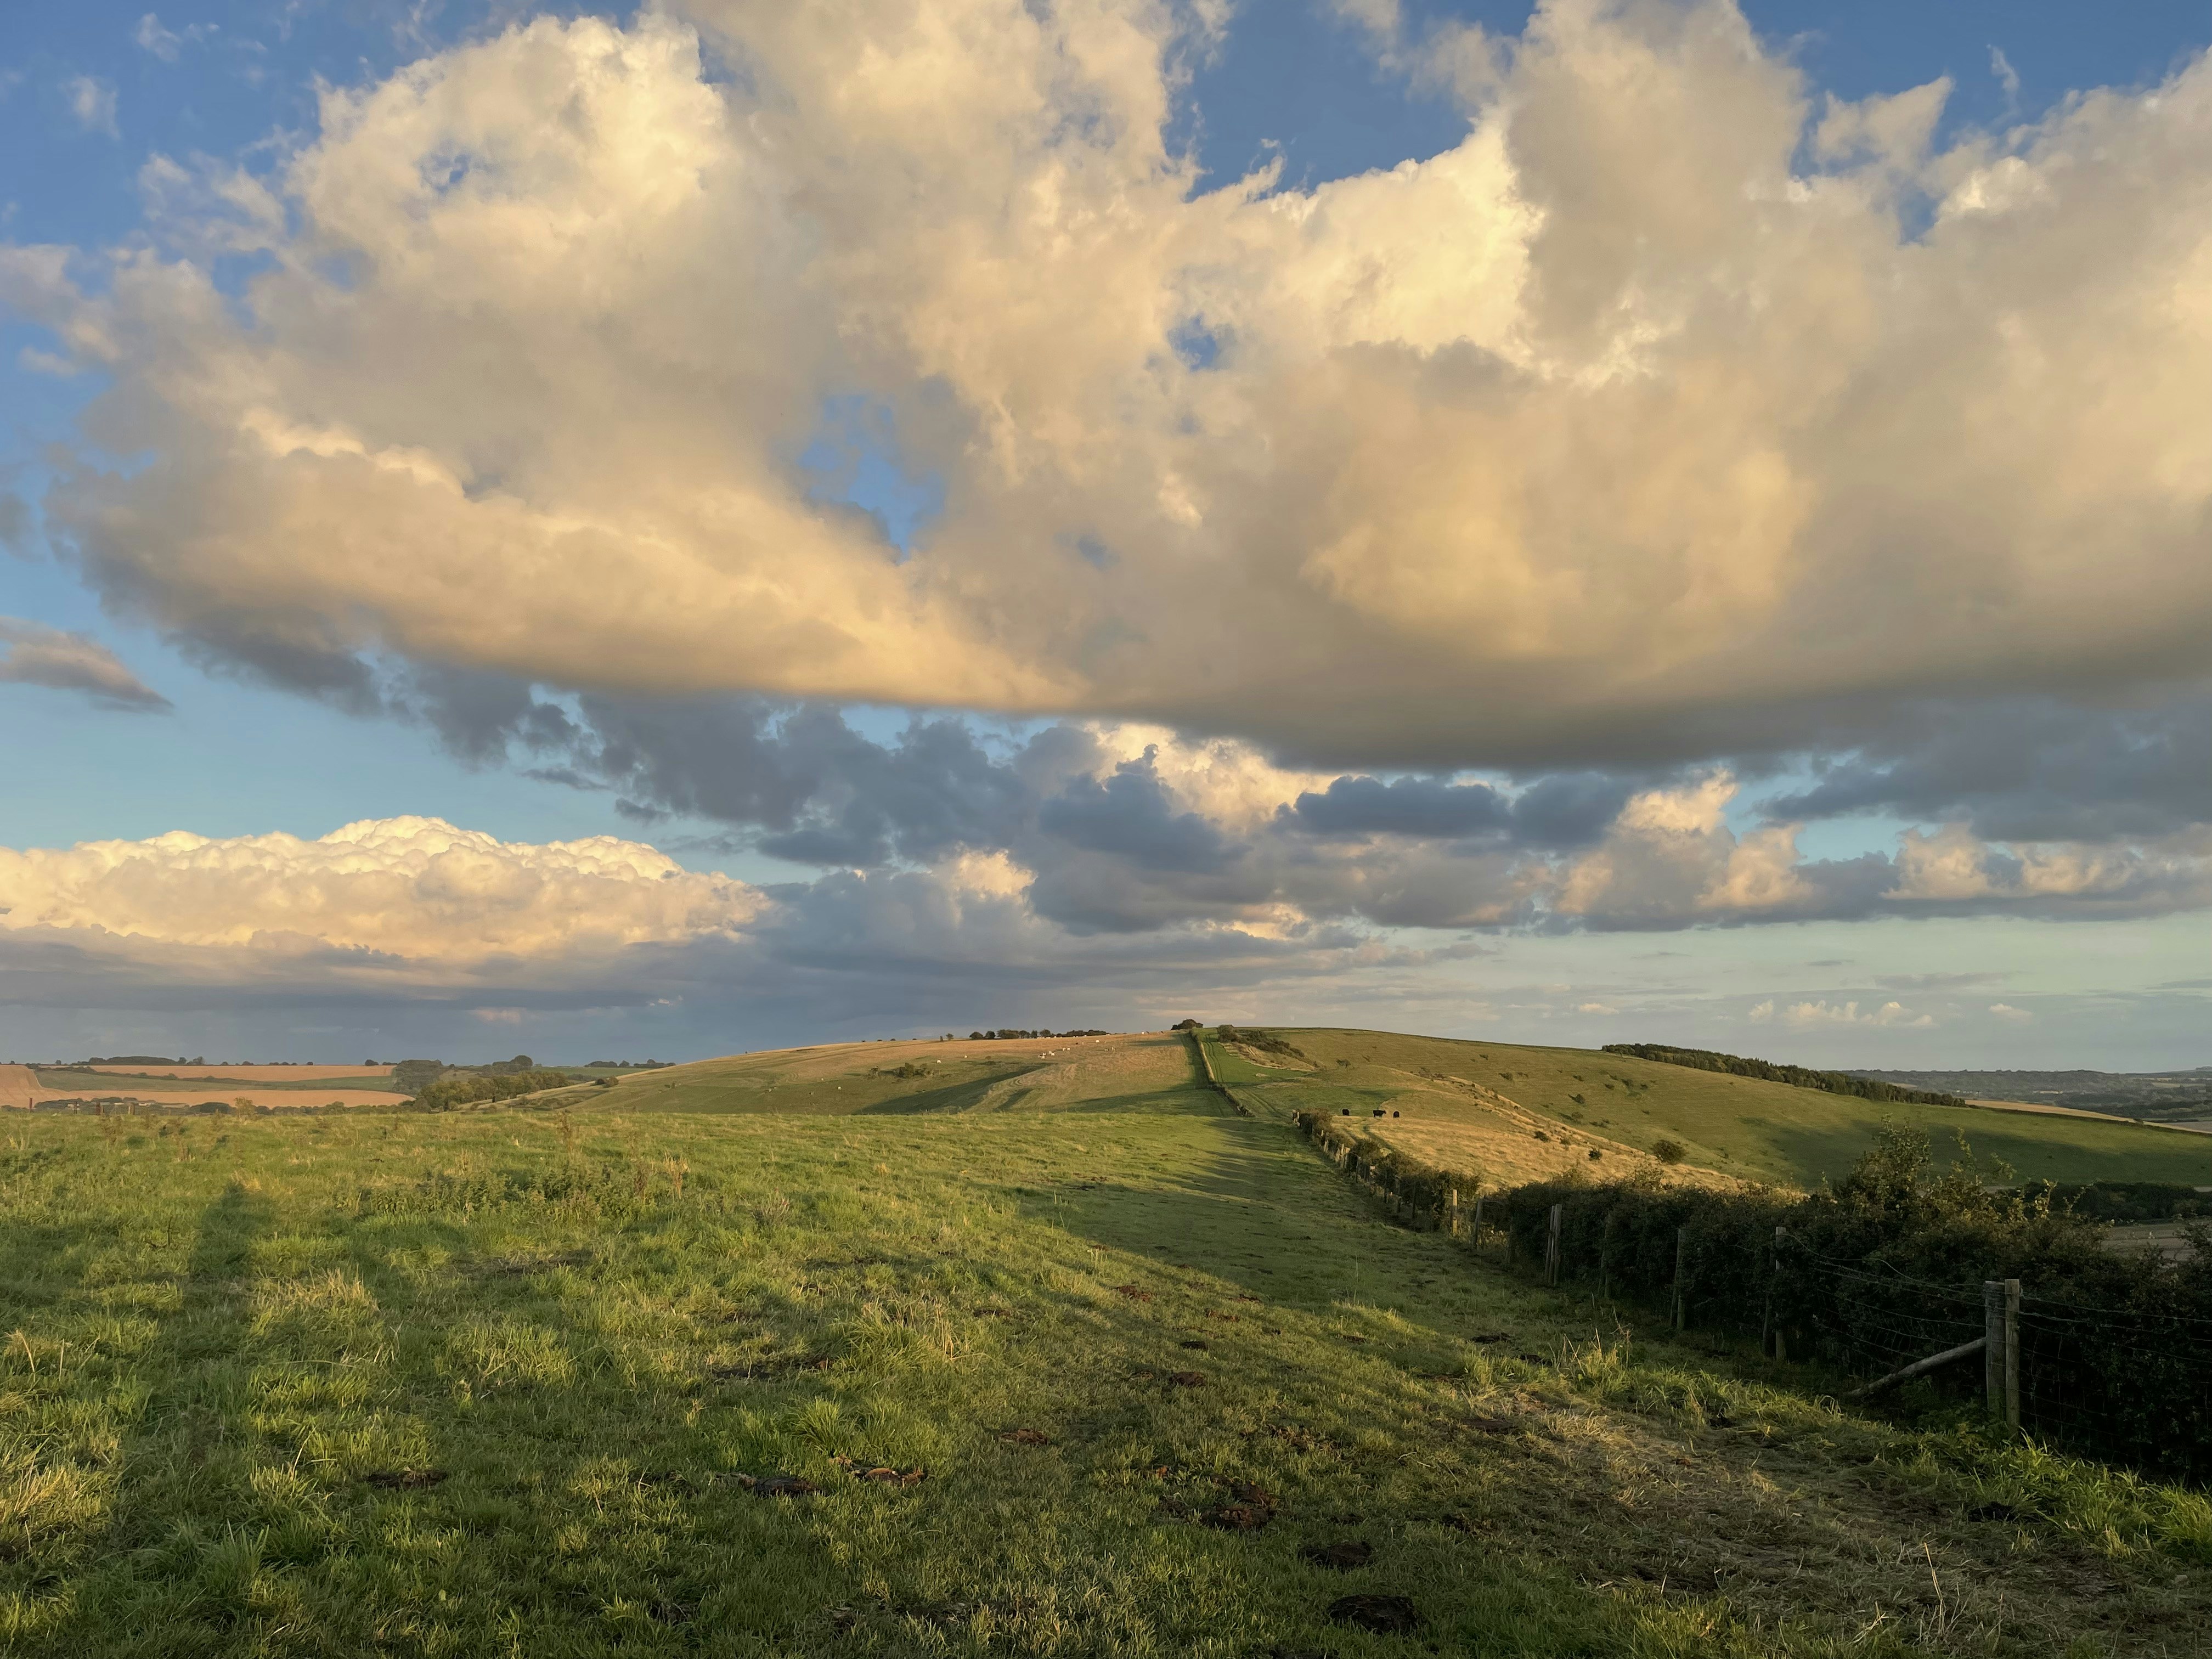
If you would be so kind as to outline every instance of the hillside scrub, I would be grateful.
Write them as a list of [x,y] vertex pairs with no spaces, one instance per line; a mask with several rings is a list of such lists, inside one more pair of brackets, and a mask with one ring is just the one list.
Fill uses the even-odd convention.
[[1607,1044],[1601,1051],[1686,1067],[1787,1084],[1876,1102],[1962,1107],[1971,1104],[1962,1097],[1912,1088],[1843,1073],[1822,1071],[1722,1053],[1656,1044]]
[[1274,1054],[1298,1059],[1306,1058],[1303,1051],[1285,1040],[1267,1031],[1241,1028],[1224,1023],[1218,1028],[1218,1040],[1224,1043],[1233,1042],[1262,1053]]

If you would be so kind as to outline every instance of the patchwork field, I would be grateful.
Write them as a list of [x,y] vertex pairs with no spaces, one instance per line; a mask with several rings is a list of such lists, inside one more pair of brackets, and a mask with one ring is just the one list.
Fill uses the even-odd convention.
[[[1392,1228],[1292,1131],[1201,1087],[1180,1038],[854,1046],[731,1058],[481,1111],[135,1121],[21,1114],[0,1146],[0,1653],[13,1655],[2181,1655],[2212,1640],[2212,1504],[1932,1417],[1913,1425],[1839,1412],[1837,1379],[1664,1332],[1632,1311],[1539,1288],[1446,1237]],[[1414,1052],[1357,1034],[1297,1033],[1310,1086],[1386,1091]],[[1488,1048],[1518,1083],[1533,1053]],[[1422,1077],[1411,1110],[1454,1097]],[[1620,1123],[1624,1158],[1649,1126]]]
[[[1678,1142],[1686,1162],[1738,1178],[1802,1187],[1844,1173],[1886,1117],[1923,1125],[1943,1151],[1964,1133],[1978,1157],[2001,1159],[2026,1178],[2212,1183],[2212,1138],[2121,1121],[1981,1109],[1887,1104],[1601,1053],[1346,1030],[1284,1029],[1276,1033],[1305,1053],[1302,1061],[1209,1042],[1219,1076],[1255,1109],[1285,1117],[1302,1108],[1366,1116],[1375,1137],[1501,1187],[1582,1166],[1601,1176],[1650,1164],[1651,1150],[1664,1139]],[[1373,1121],[1376,1109],[1401,1115]]]
[[143,1079],[163,1078],[184,1079],[217,1079],[274,1085],[289,1084],[313,1085],[336,1079],[366,1082],[377,1078],[388,1078],[394,1068],[392,1064],[346,1066],[281,1065],[187,1065],[142,1066],[105,1064],[66,1069]]
[[[391,1107],[404,1103],[408,1097],[387,1086],[388,1072],[303,1067],[243,1067],[239,1073],[210,1072],[206,1076],[181,1077],[167,1073],[140,1073],[111,1068],[6,1068],[29,1077],[28,1098],[17,1102],[5,1080],[0,1079],[0,1103],[29,1105],[34,1101],[133,1097],[167,1105],[182,1106],[211,1100],[280,1109],[308,1107]],[[246,1072],[278,1073],[278,1081],[261,1081],[241,1074]],[[319,1071],[330,1073],[321,1078],[281,1075]]]

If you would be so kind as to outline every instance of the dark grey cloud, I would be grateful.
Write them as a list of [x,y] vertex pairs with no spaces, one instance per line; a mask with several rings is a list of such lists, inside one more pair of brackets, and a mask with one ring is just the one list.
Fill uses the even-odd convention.
[[1633,793],[1659,780],[1654,775],[1577,772],[1540,776],[1515,795],[1481,782],[1457,783],[1434,778],[1403,778],[1385,781],[1366,775],[1337,778],[1322,792],[1305,792],[1278,814],[1285,825],[1320,836],[1342,836],[1385,835],[1428,839],[1500,836],[1524,845],[1565,849],[1593,844],[1605,833]]
[[1496,789],[1486,784],[1455,784],[1413,777],[1388,782],[1364,775],[1339,777],[1323,793],[1305,792],[1279,815],[1294,827],[1321,835],[1346,836],[1383,834],[1433,838],[1455,838],[1504,831],[1514,822],[1511,803]]
[[1082,775],[1071,781],[1060,793],[1042,803],[1037,815],[1039,830],[1082,850],[1126,856],[1143,867],[1164,872],[1208,874],[1220,871],[1234,860],[1235,852],[1220,829],[1194,811],[1179,811],[1159,779],[1152,754],[1120,765],[1105,780]]
[[1914,821],[1963,821],[1985,839],[2022,842],[2090,841],[2172,835],[2212,821],[2212,696],[2195,690],[2154,707],[2100,709],[2048,697],[2013,699],[1974,706],[1929,706],[1896,729],[1836,755],[1814,757],[1811,786],[1768,799],[1765,809],[1779,819],[1820,819],[1877,811]]

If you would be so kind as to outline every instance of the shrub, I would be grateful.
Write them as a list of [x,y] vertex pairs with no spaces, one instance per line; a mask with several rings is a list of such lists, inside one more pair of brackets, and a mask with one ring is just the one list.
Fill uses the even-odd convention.
[[1224,1042],[1234,1042],[1265,1053],[1276,1054],[1302,1059],[1305,1057],[1302,1051],[1285,1040],[1267,1031],[1237,1028],[1224,1022],[1219,1028],[1218,1039]]
[[1652,1156],[1661,1164],[1671,1165],[1681,1164],[1687,1156],[1687,1147],[1680,1141],[1670,1137],[1662,1137],[1653,1144],[1650,1149]]

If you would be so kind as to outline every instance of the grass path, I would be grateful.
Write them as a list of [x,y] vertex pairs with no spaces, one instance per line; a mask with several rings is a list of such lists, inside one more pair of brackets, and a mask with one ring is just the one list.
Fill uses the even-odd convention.
[[[2185,1654],[2207,1643],[2212,1516],[2201,1500],[1951,1431],[1912,1432],[1842,1416],[1807,1397],[1814,1379],[1639,1336],[1611,1310],[1531,1288],[1441,1238],[1390,1229],[1289,1130],[1176,1097],[1168,1109],[779,1117],[767,1113],[495,1113],[172,1125],[132,1138],[81,1118],[13,1122],[0,1173],[0,1653],[33,1655],[1241,1655]],[[1350,1594],[1408,1597],[1422,1623],[1413,1635],[1373,1634],[1328,1614]],[[1304,1552],[1338,1542],[1370,1547],[1356,1570],[1316,1565]],[[821,1491],[774,1498],[739,1479],[781,1474]]]

